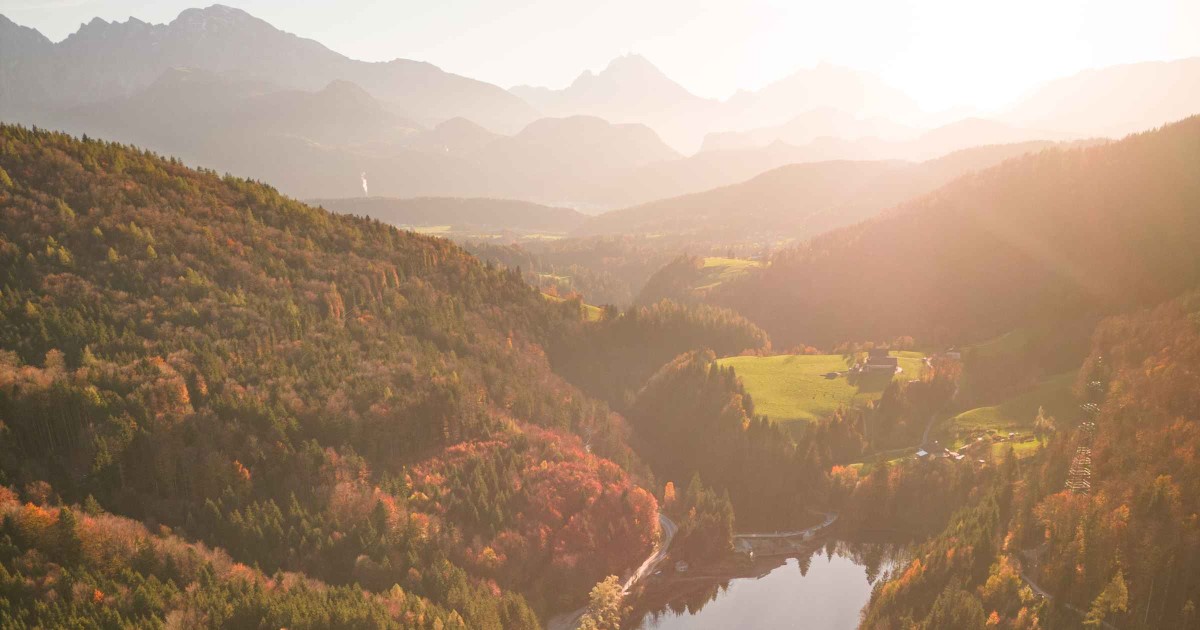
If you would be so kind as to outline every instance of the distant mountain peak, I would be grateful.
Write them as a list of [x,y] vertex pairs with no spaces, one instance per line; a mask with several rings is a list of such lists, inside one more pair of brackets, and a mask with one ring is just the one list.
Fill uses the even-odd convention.
[[168,26],[174,29],[194,32],[217,31],[231,27],[252,26],[278,32],[279,29],[243,10],[219,4],[215,4],[204,8],[191,8],[183,10]]
[[609,77],[625,81],[634,80],[651,80],[656,82],[669,84],[681,90],[684,89],[671,79],[649,60],[638,54],[625,54],[617,57],[610,61],[604,70],[595,77]]
[[220,4],[214,4],[207,7],[201,8],[189,8],[182,11],[176,19],[176,20],[215,19],[223,19],[227,20],[240,19],[245,19],[258,20],[254,16],[241,9]]
[[[263,85],[333,97],[334,103],[368,105],[367,94],[423,126],[456,116],[464,116],[512,133],[538,116],[531,106],[494,85],[442,71],[432,64],[406,60],[378,63],[353,60],[311,39],[278,28],[243,10],[218,3],[202,8],[187,8],[166,24],[149,24],[132,18],[124,22],[91,21],[59,43],[50,42],[34,31],[10,25],[7,19],[0,21],[0,67],[5,85],[0,87],[0,109],[27,112],[34,118],[44,118],[52,112],[128,98],[151,87],[157,79],[175,67],[197,68],[237,82],[253,82],[255,86],[240,85],[239,94],[264,94]],[[167,81],[191,80],[193,90],[200,77],[170,76]],[[329,82],[336,79],[352,81],[363,90]]]
[[[701,100],[642,56],[630,54],[615,58],[599,73],[585,71],[562,93],[568,100],[579,99],[583,102],[605,103],[611,105],[622,103],[631,105],[640,101],[641,105],[634,106],[634,110],[652,111],[673,109],[682,103]],[[639,121],[640,117],[628,112],[616,112],[602,107],[596,110],[585,110],[580,113],[594,113],[606,118],[626,119],[630,122]]]
[[24,45],[43,47],[52,45],[52,42],[36,29],[17,24],[2,14],[0,14],[0,49],[10,53],[9,48]]
[[611,60],[605,70],[605,72],[623,72],[636,71],[643,72],[648,71],[661,74],[661,71],[652,63],[642,55],[634,53],[627,53],[619,56]]

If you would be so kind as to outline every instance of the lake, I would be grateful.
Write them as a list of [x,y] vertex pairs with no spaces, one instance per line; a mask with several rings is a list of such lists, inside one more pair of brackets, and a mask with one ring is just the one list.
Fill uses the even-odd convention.
[[683,574],[665,579],[661,584],[652,586],[635,606],[635,628],[643,630],[723,630],[731,628],[753,628],[757,630],[777,630],[801,628],[812,630],[849,630],[857,627],[860,612],[868,601],[875,581],[887,578],[888,573],[905,561],[903,548],[892,544],[832,542],[807,556],[761,560],[730,579],[693,577]]

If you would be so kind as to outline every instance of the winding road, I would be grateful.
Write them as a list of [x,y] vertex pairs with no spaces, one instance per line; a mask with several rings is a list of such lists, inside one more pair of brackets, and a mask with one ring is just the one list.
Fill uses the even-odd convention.
[[[623,584],[622,589],[622,596],[627,595],[632,588],[641,580],[652,573],[666,559],[673,537],[678,529],[676,524],[664,514],[660,512],[658,516],[661,534],[660,539],[654,550]],[[573,611],[557,615],[548,620],[546,626],[547,630],[575,630],[578,626],[581,618],[586,611],[586,606]]]
[[677,530],[677,525],[668,517],[660,512],[658,516],[662,534],[655,550],[624,583],[622,591],[623,595],[627,594],[637,582],[654,571],[657,567],[667,556],[671,542]]

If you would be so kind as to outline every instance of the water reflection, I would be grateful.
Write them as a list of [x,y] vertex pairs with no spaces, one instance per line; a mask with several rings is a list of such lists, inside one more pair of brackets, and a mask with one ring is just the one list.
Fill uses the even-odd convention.
[[869,599],[874,583],[886,579],[907,560],[906,546],[895,543],[832,541],[806,555],[763,559],[707,574],[702,570],[694,573],[666,576],[650,585],[634,605],[633,628],[647,630],[723,630],[727,628],[841,630],[857,627],[860,611]]

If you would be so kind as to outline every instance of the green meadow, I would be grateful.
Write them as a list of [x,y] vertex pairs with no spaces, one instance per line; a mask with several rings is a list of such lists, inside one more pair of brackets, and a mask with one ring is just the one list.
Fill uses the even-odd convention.
[[[584,303],[582,306],[582,312],[583,318],[587,321],[598,321],[602,318],[603,309],[594,305]],[[555,302],[563,302],[567,299],[542,292],[541,295],[546,299]]]
[[748,393],[752,396],[758,413],[766,415],[773,421],[785,424],[800,422],[812,422],[830,414],[840,407],[858,405],[878,399],[892,378],[908,380],[919,377],[924,368],[923,356],[918,353],[893,353],[898,357],[902,372],[896,375],[878,374],[849,377],[843,374],[831,379],[824,377],[829,372],[846,372],[854,363],[849,355],[793,355],[729,357],[718,360],[719,365],[733,367],[742,380]]
[[706,290],[746,274],[752,269],[761,267],[761,263],[753,260],[721,257],[705,257],[701,269],[702,276],[697,282],[696,290]]
[[1031,338],[1031,332],[1026,329],[1016,329],[998,336],[965,348],[963,349],[978,358],[984,358],[1009,354],[1016,354],[1024,350]]
[[1072,371],[1047,378],[1026,392],[1017,395],[997,405],[980,407],[963,412],[951,419],[951,429],[968,431],[994,429],[998,432],[1008,432],[1031,428],[1037,415],[1039,407],[1044,407],[1047,413],[1063,421],[1070,420],[1070,414],[1074,412],[1076,404],[1071,388],[1076,376],[1076,372]]
[[1072,389],[1076,374],[1075,370],[1047,378],[1030,389],[996,405],[977,407],[948,418],[942,422],[937,433],[945,444],[955,449],[975,439],[983,432],[992,431],[1000,438],[1016,432],[1018,440],[993,442],[990,446],[992,457],[1003,457],[1011,447],[1020,459],[1038,453],[1039,443],[1035,440],[1029,440],[1039,408],[1044,408],[1047,413],[1060,421],[1060,426],[1073,419],[1077,404]]

